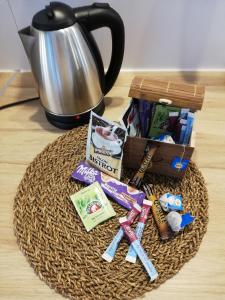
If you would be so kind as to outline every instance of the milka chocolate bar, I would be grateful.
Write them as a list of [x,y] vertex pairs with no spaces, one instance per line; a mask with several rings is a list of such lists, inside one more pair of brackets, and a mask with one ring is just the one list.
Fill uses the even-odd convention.
[[85,161],[81,161],[74,172],[72,174],[72,178],[78,180],[87,184],[91,184],[96,181],[100,184],[105,193],[113,199],[119,204],[130,211],[135,203],[142,205],[143,201],[145,197],[145,193],[134,188],[98,170],[90,165]]

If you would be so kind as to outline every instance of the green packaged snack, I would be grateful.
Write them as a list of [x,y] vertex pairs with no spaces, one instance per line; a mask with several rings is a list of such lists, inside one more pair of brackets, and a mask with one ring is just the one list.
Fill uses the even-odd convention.
[[149,133],[150,138],[151,137],[157,137],[162,134],[168,134],[169,132],[168,128],[169,126],[169,113],[172,112],[176,112],[180,113],[180,108],[169,106],[168,105],[156,104],[156,107],[152,122]]
[[116,215],[114,210],[98,182],[95,182],[89,186],[70,196],[71,199],[85,227],[88,232],[96,226],[102,222]]

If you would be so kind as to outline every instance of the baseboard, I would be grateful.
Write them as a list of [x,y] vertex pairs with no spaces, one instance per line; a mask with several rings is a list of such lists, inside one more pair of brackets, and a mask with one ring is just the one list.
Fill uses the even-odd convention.
[[[225,69],[215,69],[187,70],[165,69],[122,69],[115,84],[115,85],[126,86],[130,86],[133,77],[138,74],[139,75],[149,76],[149,77],[168,80],[180,81],[188,83],[192,83],[201,84],[207,86],[225,86]],[[15,70],[17,71],[9,70],[0,71],[0,91],[4,87],[2,86],[11,84],[11,77],[15,78],[13,83],[20,87],[24,86],[34,87],[35,85],[31,71],[27,70]]]
[[186,72],[203,73],[208,72],[210,73],[225,72],[225,68],[204,68],[196,69],[188,68],[184,69],[172,68],[167,69],[163,68],[138,68],[134,69],[130,68],[122,68],[121,71],[124,72],[161,72],[177,72],[181,73]]
[[[204,73],[225,73],[225,68],[204,68],[196,69],[188,68],[184,69],[172,68],[166,68],[168,69],[162,68],[123,68],[122,67],[121,72],[139,72],[143,73],[160,72],[177,72],[181,73],[185,72]],[[29,69],[0,69],[0,73],[10,73],[15,72],[24,73],[28,73],[32,71]]]

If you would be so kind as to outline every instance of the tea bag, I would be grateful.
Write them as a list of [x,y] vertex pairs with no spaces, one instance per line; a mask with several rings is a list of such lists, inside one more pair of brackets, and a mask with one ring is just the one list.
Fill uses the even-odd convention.
[[172,112],[180,112],[180,108],[170,106],[166,106],[161,104],[156,104],[156,108],[155,111],[151,125],[149,133],[150,138],[151,137],[157,137],[162,134],[167,134],[169,133],[168,129],[169,123],[169,113]]
[[70,196],[71,200],[77,211],[85,227],[88,232],[96,226],[101,223],[116,215],[116,214],[111,204],[104,193],[99,183],[96,182],[91,185],[82,189],[78,192]]
[[122,160],[123,152],[123,147],[126,140],[127,133],[125,128],[122,127],[116,123],[109,121],[91,111],[88,134],[86,152],[86,160],[91,164],[103,172],[115,178],[120,179],[121,175]]

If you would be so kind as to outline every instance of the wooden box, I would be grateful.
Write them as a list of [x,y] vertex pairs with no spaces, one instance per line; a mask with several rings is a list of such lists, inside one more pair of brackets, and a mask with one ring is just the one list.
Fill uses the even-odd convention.
[[[153,158],[151,168],[147,171],[151,172],[158,173],[170,176],[182,178],[185,173],[186,168],[182,171],[180,167],[181,165],[179,162],[172,167],[172,163],[174,159],[179,158],[181,163],[186,160],[190,160],[194,150],[194,134],[193,130],[189,144],[190,145],[172,144],[163,142],[153,141],[147,138],[133,137],[128,136],[124,149],[123,163],[124,167],[137,170],[140,166],[147,143],[151,143],[158,146],[157,150]],[[144,99],[153,102],[157,102],[182,108],[189,108],[193,113],[201,109],[204,97],[204,87],[202,86],[191,84],[177,83],[169,81],[154,80],[150,78],[137,76],[132,81],[129,93],[129,97],[137,99]]]

